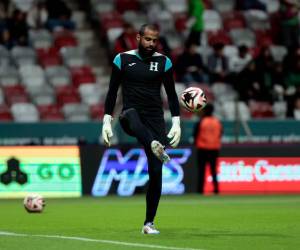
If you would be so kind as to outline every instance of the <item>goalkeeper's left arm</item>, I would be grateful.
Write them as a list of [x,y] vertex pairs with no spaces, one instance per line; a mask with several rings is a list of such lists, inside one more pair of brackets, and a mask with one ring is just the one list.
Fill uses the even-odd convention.
[[170,110],[172,117],[172,126],[167,136],[170,140],[170,144],[172,147],[176,147],[179,143],[181,135],[180,120],[180,114],[179,103],[177,95],[175,88],[175,84],[173,76],[173,71],[172,66],[170,69],[165,72],[164,79],[163,81],[167,96]]

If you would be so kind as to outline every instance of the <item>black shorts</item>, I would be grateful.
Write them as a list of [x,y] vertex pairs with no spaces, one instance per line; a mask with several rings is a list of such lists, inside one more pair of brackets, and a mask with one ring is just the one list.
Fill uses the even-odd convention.
[[151,117],[145,115],[137,112],[135,108],[128,108],[130,109],[123,110],[121,114],[120,115],[119,119],[121,126],[126,133],[131,136],[135,137],[135,133],[130,128],[130,123],[135,122],[140,122],[149,130],[153,137],[153,139],[160,141],[163,145],[167,145],[166,129],[165,122],[163,116]]

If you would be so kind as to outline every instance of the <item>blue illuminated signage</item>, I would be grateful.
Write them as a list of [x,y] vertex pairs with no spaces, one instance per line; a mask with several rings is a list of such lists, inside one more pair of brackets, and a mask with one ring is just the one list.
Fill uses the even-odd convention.
[[[114,180],[119,182],[117,190],[117,194],[121,196],[129,196],[134,194],[136,187],[144,186],[148,180],[148,175],[147,168],[148,168],[146,155],[143,149],[130,149],[124,156],[119,149],[107,149],[103,154],[97,174],[92,189],[92,195],[97,196],[103,196],[107,195]],[[184,149],[167,149],[167,152],[170,156],[172,160],[168,163],[163,165],[163,181],[162,194],[180,194],[184,193],[185,188],[182,182],[184,175],[182,167],[182,164],[186,163],[191,153],[191,149],[186,148]]]

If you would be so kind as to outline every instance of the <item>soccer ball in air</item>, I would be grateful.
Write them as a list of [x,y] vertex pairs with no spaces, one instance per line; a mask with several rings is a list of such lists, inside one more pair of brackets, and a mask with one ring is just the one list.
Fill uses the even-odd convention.
[[28,194],[24,199],[24,206],[27,211],[27,212],[32,213],[38,213],[42,212],[45,205],[45,201],[43,197],[41,195],[37,194]]
[[204,108],[207,103],[207,99],[205,94],[203,90],[197,87],[190,87],[186,89],[185,89],[181,95],[180,101],[182,106],[187,110],[190,112],[198,112]]

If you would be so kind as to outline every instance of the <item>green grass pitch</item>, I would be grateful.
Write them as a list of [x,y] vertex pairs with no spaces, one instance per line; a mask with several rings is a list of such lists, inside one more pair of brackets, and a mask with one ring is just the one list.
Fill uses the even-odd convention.
[[112,196],[104,198],[46,199],[47,206],[42,214],[28,214],[22,206],[22,200],[0,200],[0,250],[62,249],[66,250],[89,249],[95,250],[144,249],[178,249],[229,250],[240,249],[244,250],[251,249],[274,250],[281,249],[296,250],[300,249],[300,196],[293,195],[279,196],[238,196],[202,197],[198,195],[172,196],[163,196],[161,201],[156,220],[156,224],[161,233],[160,235],[141,235],[141,228],[144,217],[145,203],[145,196],[139,195],[128,198]]

